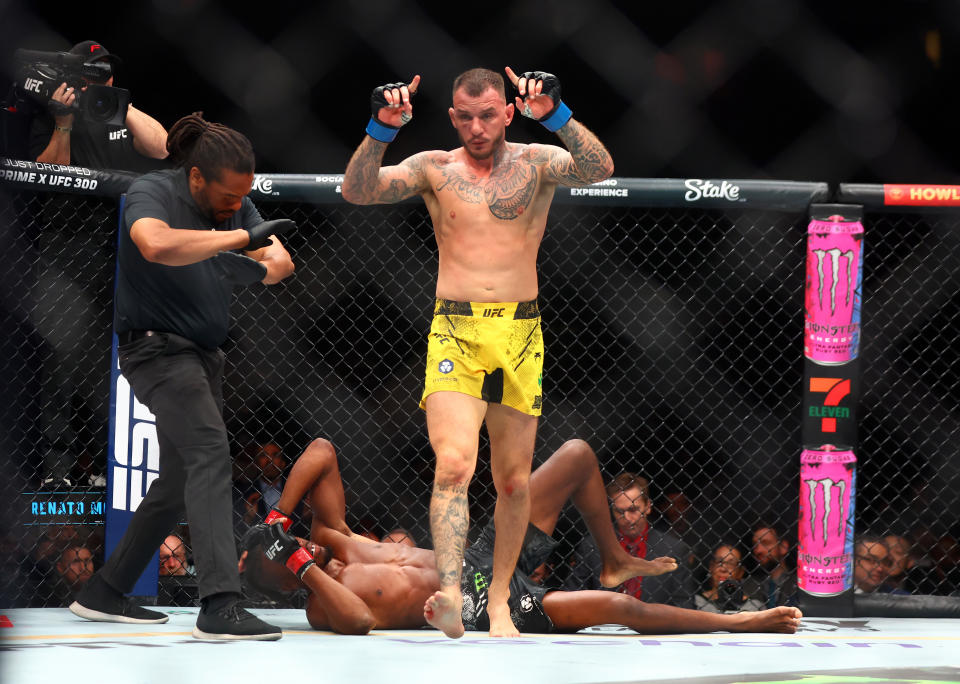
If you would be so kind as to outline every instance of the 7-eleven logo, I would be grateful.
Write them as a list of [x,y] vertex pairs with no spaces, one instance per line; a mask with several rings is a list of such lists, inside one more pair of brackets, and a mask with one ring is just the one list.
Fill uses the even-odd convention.
[[833,378],[820,378],[814,377],[809,380],[811,393],[826,395],[822,406],[809,406],[809,417],[821,417],[821,431],[825,433],[830,432],[836,432],[836,418],[850,418],[850,408],[838,406],[843,398],[849,395],[851,390],[851,379]]

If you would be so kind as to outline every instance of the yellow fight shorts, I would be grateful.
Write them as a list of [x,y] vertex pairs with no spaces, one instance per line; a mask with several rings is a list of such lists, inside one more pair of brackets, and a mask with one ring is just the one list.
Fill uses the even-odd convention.
[[425,387],[419,407],[424,408],[427,396],[438,391],[454,391],[510,407],[529,415],[540,416],[542,407],[542,375],[544,350],[539,311],[536,300],[517,303],[459,302],[437,298],[428,343]]

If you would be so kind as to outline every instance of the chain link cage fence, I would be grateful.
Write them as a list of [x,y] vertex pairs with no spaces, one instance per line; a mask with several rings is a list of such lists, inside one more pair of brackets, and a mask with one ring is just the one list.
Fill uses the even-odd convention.
[[[601,192],[558,190],[539,258],[540,300],[545,340],[544,411],[537,438],[535,468],[568,439],[584,439],[596,453],[605,481],[629,471],[649,480],[649,552],[679,556],[681,569],[667,580],[645,580],[644,598],[686,605],[710,584],[710,555],[721,543],[737,548],[745,587],[759,590],[773,572],[754,552],[753,533],[759,525],[777,531],[790,573],[795,555],[798,511],[806,206],[826,196],[823,184],[801,184],[785,204],[782,184],[742,181],[738,196],[696,202],[683,182],[615,180]],[[303,449],[316,437],[328,438],[337,448],[351,529],[379,537],[401,528],[420,546],[429,547],[428,508],[434,465],[419,401],[436,274],[436,248],[429,218],[422,203],[356,208],[338,199],[335,177],[258,177],[253,195],[264,218],[292,217],[300,228],[285,241],[298,267],[294,276],[280,285],[237,290],[226,356],[225,413],[234,460],[234,517],[237,539],[266,513],[265,503]],[[10,460],[0,491],[5,503],[0,599],[5,606],[65,605],[79,581],[102,561],[117,196],[124,181],[70,193],[8,174],[2,187],[4,344],[1,358],[3,447]],[[959,215],[873,212],[867,218],[858,531],[902,535],[909,541],[911,570],[897,580],[906,591],[947,594],[959,589],[957,404],[960,399]],[[561,544],[543,572],[543,581],[554,588],[591,587],[586,529],[573,505],[565,508],[554,534]],[[185,539],[185,548],[160,555],[174,577],[161,577],[159,605],[192,604],[188,525],[170,531]],[[486,438],[483,434],[470,496],[471,536],[491,517],[495,500]],[[301,506],[295,531],[306,537],[310,511]],[[312,185],[326,188],[326,195],[299,190]]]

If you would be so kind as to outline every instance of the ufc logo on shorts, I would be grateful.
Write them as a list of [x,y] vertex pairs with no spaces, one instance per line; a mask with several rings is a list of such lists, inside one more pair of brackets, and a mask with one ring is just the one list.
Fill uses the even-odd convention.
[[156,418],[134,395],[127,380],[121,375],[116,375],[116,400],[114,440],[114,458],[117,463],[113,466],[112,479],[113,494],[111,503],[112,509],[132,512],[136,510],[153,481],[159,476],[159,445],[156,430]]
[[506,307],[500,308],[485,308],[483,311],[483,317],[503,317],[503,313]]
[[[843,509],[847,483],[844,479],[835,481],[830,478],[825,478],[818,480],[813,479],[803,480],[808,492],[810,512],[810,526],[811,538],[815,540],[819,530],[822,543],[825,545],[834,531],[830,526],[829,521],[834,509],[833,497],[836,492],[836,509],[838,513],[835,531],[838,536],[844,538],[847,516]],[[821,505],[818,506],[817,496],[818,491],[822,492]]]

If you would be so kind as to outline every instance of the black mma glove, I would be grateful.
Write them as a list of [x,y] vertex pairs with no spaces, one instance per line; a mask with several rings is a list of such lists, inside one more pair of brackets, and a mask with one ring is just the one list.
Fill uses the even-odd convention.
[[247,251],[253,251],[269,245],[271,235],[280,235],[296,228],[296,224],[291,219],[277,219],[275,220],[265,221],[250,228],[246,229],[250,238],[248,245],[242,248]]
[[263,523],[260,523],[249,528],[245,533],[241,541],[241,552],[246,551],[250,552],[258,545],[262,546],[264,549],[272,543],[272,537],[269,526]]
[[[550,112],[536,120],[546,127],[550,131],[555,132],[569,121],[572,115],[570,109],[562,102],[560,80],[553,74],[541,71],[529,71],[521,74],[519,78],[526,79],[527,83],[527,95],[519,95],[523,99],[530,96],[529,81],[542,81],[542,89],[538,96],[545,96],[550,98],[554,105]],[[529,108],[525,106],[521,113],[529,118],[534,118],[529,112]]]
[[[371,94],[371,107],[372,115],[365,132],[377,141],[389,143],[395,138],[400,127],[385,123],[379,116],[382,109],[392,107],[384,95],[385,91],[407,87],[410,99],[414,97],[415,91],[410,91],[407,83],[398,82],[383,85],[374,89]],[[402,111],[400,121],[402,127],[412,119],[412,115]]]
[[307,550],[301,547],[296,539],[284,531],[282,523],[278,522],[268,526],[270,535],[266,540],[270,544],[264,546],[264,554],[270,560],[282,563],[298,577],[302,578],[307,569],[315,564],[314,559]]
[[261,281],[267,276],[267,268],[259,262],[243,254],[227,251],[219,253],[213,257],[213,263],[220,273],[220,278],[234,285],[245,286]]

